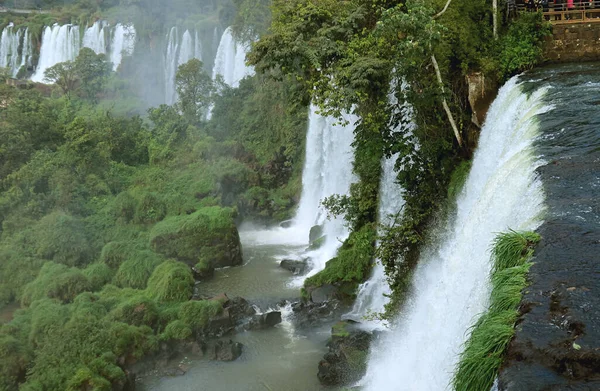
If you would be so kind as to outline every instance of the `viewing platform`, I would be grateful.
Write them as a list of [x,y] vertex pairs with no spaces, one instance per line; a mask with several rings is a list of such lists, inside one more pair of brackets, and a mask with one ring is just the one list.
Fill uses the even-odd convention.
[[570,24],[593,23],[600,23],[600,0],[549,0],[545,6],[541,0],[530,0],[527,3],[523,0],[517,2],[517,10],[520,12],[533,12],[542,11],[545,19],[553,24]]

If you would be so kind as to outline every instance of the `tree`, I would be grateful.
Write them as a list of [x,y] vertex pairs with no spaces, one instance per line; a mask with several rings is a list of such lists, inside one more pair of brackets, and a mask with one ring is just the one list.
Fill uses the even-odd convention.
[[214,85],[210,76],[204,71],[202,62],[197,59],[193,59],[179,67],[176,76],[176,88],[179,98],[178,107],[187,119],[192,121],[196,121],[200,120],[211,102],[211,96],[214,91]]
[[69,98],[71,93],[75,88],[77,84],[77,76],[75,68],[75,64],[72,62],[63,62],[55,65],[47,69],[44,73],[44,81],[51,82],[59,86],[65,95]]
[[91,48],[82,48],[74,64],[76,74],[81,83],[80,87],[85,97],[92,100],[95,100],[96,96],[103,88],[106,81],[112,70],[112,64],[106,60],[105,54],[96,54]]

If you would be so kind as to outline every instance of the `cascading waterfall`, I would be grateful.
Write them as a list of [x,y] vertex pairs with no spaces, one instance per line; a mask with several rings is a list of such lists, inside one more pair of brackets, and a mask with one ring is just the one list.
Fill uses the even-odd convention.
[[19,29],[15,31],[14,24],[10,23],[2,32],[0,39],[0,67],[9,69],[12,77],[16,77],[22,67],[27,67],[31,65],[32,50],[31,39],[28,29]]
[[36,82],[44,82],[44,74],[47,69],[61,62],[72,61],[77,57],[80,49],[80,40],[79,27],[68,24],[63,26],[56,24],[52,27],[48,26],[44,29],[38,64],[35,72],[31,79]]
[[177,100],[177,96],[175,82],[176,74],[179,66],[186,63],[192,59],[197,58],[201,60],[202,44],[196,31],[194,40],[189,30],[185,31],[180,39],[177,27],[172,27],[167,37],[167,47],[165,55],[165,66],[164,70],[165,80],[165,100],[167,104],[172,104]]
[[134,53],[136,38],[137,36],[136,31],[133,25],[124,25],[119,23],[115,27],[112,33],[112,38],[110,52],[110,60],[113,65],[113,70],[116,71],[121,64],[123,56],[130,56]]
[[240,80],[247,76],[254,75],[254,69],[246,65],[245,60],[246,55],[249,49],[248,45],[237,42],[232,34],[231,26],[224,31],[218,47],[212,74],[214,80],[218,74],[222,76],[225,83],[231,87],[237,87]]
[[[36,71],[31,79],[36,82],[44,82],[44,71],[60,62],[73,61],[78,56],[81,47],[87,47],[99,54],[105,54],[110,52],[110,60],[113,64],[113,70],[117,70],[124,55],[132,55],[135,47],[136,33],[134,26],[130,25],[117,24],[110,33],[111,37],[110,44],[106,41],[108,25],[104,22],[98,21],[84,31],[83,40],[80,39],[79,27],[72,25],[56,25],[45,28],[43,33],[39,59]],[[29,48],[32,48],[29,41]]]
[[96,21],[92,26],[86,29],[84,33],[82,47],[86,47],[91,49],[98,54],[102,53],[106,53],[107,46],[105,36],[105,27],[106,23],[100,21]]
[[447,227],[446,236],[424,250],[413,281],[413,293],[404,310],[404,314],[395,323],[393,329],[372,347],[367,373],[363,381],[366,390],[403,390],[436,391],[448,389],[460,353],[469,335],[469,328],[486,308],[490,290],[489,273],[491,268],[490,247],[496,234],[510,229],[531,230],[538,226],[544,199],[540,180],[536,177],[535,170],[540,163],[533,154],[532,144],[538,133],[536,115],[547,110],[542,100],[545,91],[538,91],[530,95],[523,93],[515,76],[504,86],[489,111],[468,178],[457,200],[456,214]]

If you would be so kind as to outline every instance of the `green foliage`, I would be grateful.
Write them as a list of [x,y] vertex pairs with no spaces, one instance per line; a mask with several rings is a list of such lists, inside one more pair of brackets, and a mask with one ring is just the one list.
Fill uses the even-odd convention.
[[189,301],[182,304],[179,310],[179,319],[193,331],[195,332],[199,332],[208,325],[210,319],[222,312],[222,306],[220,302],[211,300],[201,300],[199,301]]
[[532,68],[543,60],[543,43],[545,38],[551,34],[551,25],[545,21],[541,13],[521,13],[518,18],[509,26],[507,33],[502,38],[500,42],[499,65],[499,74],[502,79],[506,79],[513,75]]
[[453,386],[455,390],[487,390],[491,388],[504,358],[505,351],[514,334],[514,327],[518,317],[517,309],[522,297],[522,291],[527,285],[526,277],[528,272],[535,245],[539,242],[540,236],[533,232],[522,232],[510,231],[498,235],[493,243],[492,254],[493,267],[491,274],[492,289],[489,307],[473,327],[470,337],[460,358],[453,380]]
[[46,297],[51,298],[55,298],[64,302],[71,302],[79,293],[91,290],[92,287],[89,281],[81,270],[52,262],[46,262],[42,268],[37,278],[26,286],[21,301],[22,305],[26,306],[31,304],[32,302]]
[[327,262],[325,269],[313,276],[306,279],[304,284],[305,288],[316,287],[326,284],[330,284],[343,285],[348,288],[344,293],[353,296],[358,285],[368,278],[374,256],[374,247],[376,236],[376,232],[374,224],[368,224],[363,226],[360,230],[352,232],[349,237],[340,248],[336,257]]
[[81,221],[75,217],[60,212],[56,212],[43,217],[35,229],[34,240],[37,255],[43,258],[67,265],[73,266],[85,264],[89,259],[89,243],[86,236],[84,226]]
[[455,201],[460,193],[463,189],[469,174],[471,167],[471,160],[466,160],[457,165],[452,174],[448,186],[448,200]]
[[189,325],[181,320],[175,320],[168,324],[164,331],[161,335],[161,339],[168,340],[183,340],[187,339],[192,336],[192,331]]
[[199,122],[206,114],[211,101],[211,96],[215,91],[211,76],[207,74],[204,69],[202,61],[197,59],[193,59],[179,66],[177,71],[175,80],[177,93],[179,98],[178,107],[189,120],[193,122]]
[[95,263],[87,266],[82,272],[87,278],[89,282],[90,286],[90,290],[94,291],[98,291],[105,285],[111,281],[114,275],[114,271],[105,263]]
[[136,326],[141,326],[143,325],[153,327],[157,324],[159,317],[159,311],[155,302],[149,298],[143,295],[138,295],[120,303],[110,314],[110,319]]
[[149,279],[146,292],[151,297],[161,302],[179,301],[183,301],[187,300],[191,297],[194,283],[191,271],[185,264],[175,261],[166,261],[159,265],[154,271]]
[[233,214],[231,209],[215,207],[209,207],[200,209],[191,215],[169,217],[155,226],[150,233],[150,245],[156,251],[166,256],[185,261],[193,265],[199,260],[200,256],[218,266],[236,265],[241,263],[241,247],[239,241],[239,235],[232,218]]
[[102,91],[108,77],[112,71],[112,63],[106,61],[105,54],[96,54],[92,49],[83,47],[80,51],[74,63],[75,72],[81,85],[80,87],[84,96],[88,99],[95,100],[98,93]]
[[163,261],[160,257],[151,251],[147,250],[142,250],[133,252],[128,259],[123,262],[120,266],[114,277],[114,282],[117,286],[125,288],[127,287],[137,289],[145,289],[147,282],[155,268]]

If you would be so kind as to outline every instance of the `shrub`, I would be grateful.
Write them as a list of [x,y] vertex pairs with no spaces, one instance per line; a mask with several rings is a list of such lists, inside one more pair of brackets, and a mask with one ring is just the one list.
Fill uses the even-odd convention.
[[51,262],[47,262],[41,269],[37,278],[26,286],[20,303],[25,306],[30,305],[33,301],[47,297],[54,298],[66,303],[71,302],[80,293],[91,290],[92,287],[86,276],[78,268],[70,268],[64,265]]
[[126,260],[127,260],[133,249],[131,242],[121,241],[114,241],[106,244],[102,249],[100,257],[100,260],[106,264],[110,267],[116,269]]
[[154,270],[162,261],[160,257],[150,250],[135,251],[131,256],[131,257],[121,264],[114,278],[114,282],[117,286],[125,288],[126,287],[137,289],[145,289],[148,280]]
[[208,300],[202,300],[198,301],[189,301],[182,304],[179,310],[179,319],[187,325],[194,331],[200,331],[206,326],[207,326],[211,318],[219,314],[222,309],[222,305],[218,301]]
[[95,263],[90,265],[83,270],[83,274],[87,277],[90,285],[90,290],[97,291],[112,280],[114,272],[107,264],[103,263]]
[[461,355],[453,380],[453,386],[455,390],[489,390],[492,386],[504,357],[504,353],[514,334],[514,327],[518,317],[517,309],[522,297],[522,291],[527,285],[526,277],[531,264],[529,261],[533,255],[533,248],[540,239],[538,234],[531,232],[520,232],[510,231],[498,235],[493,242],[492,257],[493,266],[491,275],[492,289],[489,307],[476,323]]
[[143,295],[138,295],[119,304],[110,314],[110,319],[136,326],[140,326],[144,325],[154,327],[159,319],[159,313],[155,302],[151,299]]
[[89,243],[85,233],[85,228],[82,222],[76,218],[61,212],[55,212],[42,218],[35,229],[33,241],[35,243],[37,255],[43,258],[51,260],[71,266],[81,265],[86,263],[89,259]]
[[140,199],[136,208],[134,222],[141,224],[150,224],[155,223],[161,220],[166,216],[167,210],[166,204],[154,193],[144,193]]
[[192,335],[192,331],[190,327],[184,322],[180,320],[176,320],[169,323],[165,329],[165,330],[161,335],[161,340],[183,340],[187,339]]
[[155,269],[148,282],[146,291],[150,297],[163,302],[172,301],[184,301],[189,299],[192,294],[194,284],[194,280],[190,268],[184,264],[176,261],[166,261],[161,264]]
[[114,216],[119,220],[126,223],[130,222],[134,219],[137,203],[134,197],[128,192],[120,192],[114,200],[113,207],[112,211]]

